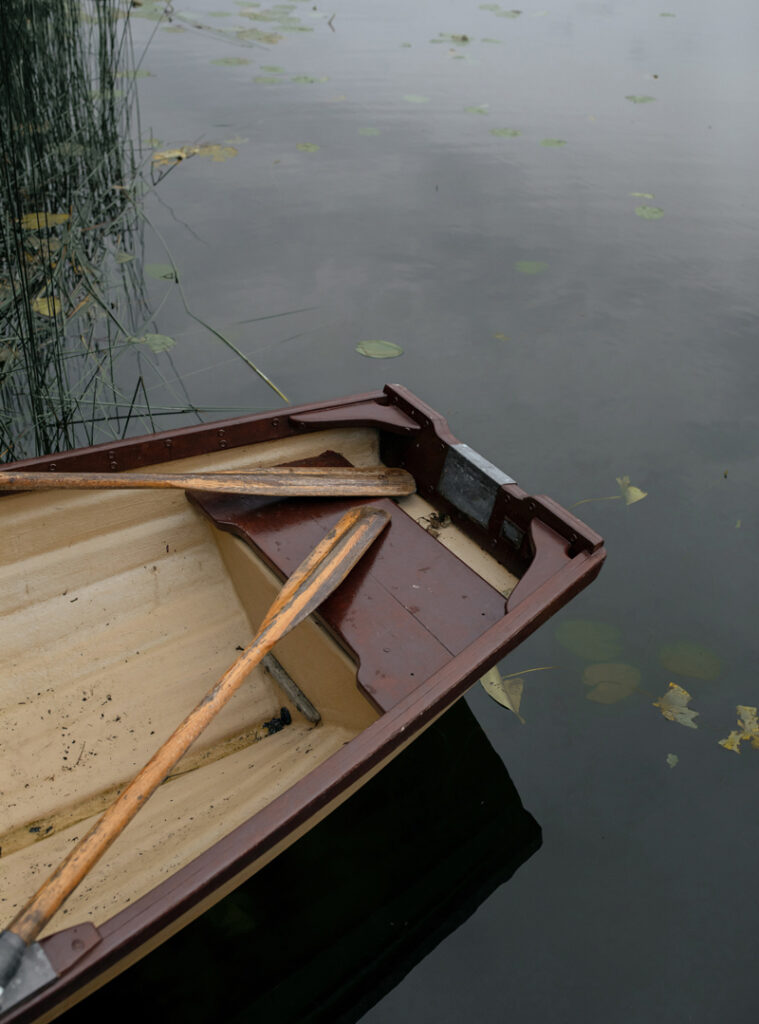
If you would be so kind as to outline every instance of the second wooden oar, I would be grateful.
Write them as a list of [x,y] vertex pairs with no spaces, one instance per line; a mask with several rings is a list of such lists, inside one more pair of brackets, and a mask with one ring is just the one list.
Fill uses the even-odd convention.
[[93,489],[172,488],[272,496],[323,496],[327,497],[376,496],[401,496],[415,493],[415,482],[411,474],[401,468],[375,467],[281,467],[236,471],[179,474],[143,473],[113,473],[0,471],[0,490],[23,491],[57,489]]
[[26,947],[33,942],[55,913],[167,776],[173,767],[239,687],[250,672],[282,637],[300,623],[331,594],[389,522],[389,514],[381,508],[362,506],[349,510],[288,579],[250,645],[180,725],[98,821],[67,856],[0,936],[0,995],[19,967]]

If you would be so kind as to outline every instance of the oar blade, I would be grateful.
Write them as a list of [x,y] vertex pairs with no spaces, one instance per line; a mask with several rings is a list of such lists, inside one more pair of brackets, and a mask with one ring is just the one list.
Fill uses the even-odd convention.
[[307,617],[340,583],[389,523],[391,515],[385,510],[373,505],[364,505],[349,509],[316,547],[294,571],[285,583],[277,599],[269,610],[259,629],[260,634],[284,611],[288,612],[288,632]]

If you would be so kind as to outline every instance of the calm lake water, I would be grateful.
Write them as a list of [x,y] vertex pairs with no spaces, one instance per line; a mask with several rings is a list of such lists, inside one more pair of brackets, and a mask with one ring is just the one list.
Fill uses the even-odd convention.
[[[543,831],[543,847],[362,1017],[366,1024],[483,1021],[704,1022],[753,1020],[755,1016],[759,751],[743,740],[737,754],[718,743],[738,727],[736,705],[759,706],[756,581],[759,571],[758,317],[759,7],[748,0],[637,0],[542,0],[517,12],[493,3],[336,0],[280,5],[266,21],[248,17],[265,9],[224,0],[191,0],[168,23],[135,16],[133,34],[147,76],[138,82],[142,129],[159,150],[207,142],[238,150],[223,162],[198,155],[177,165],[146,198],[146,260],[164,264],[171,253],[192,311],[226,335],[295,402],[334,397],[398,381],[446,415],[454,432],[530,489],[573,507],[608,541],[608,561],[598,581],[501,665],[504,674],[552,666],[523,676],[522,723],[475,686],[467,702]],[[149,280],[158,332],[175,338],[174,366],[198,406],[240,410],[276,407],[280,399],[187,315],[172,283]],[[697,729],[666,719],[654,704],[673,682],[689,692]],[[354,348],[368,338],[394,342],[404,353],[391,361],[364,358]],[[626,506],[616,480],[625,477],[648,496]],[[253,29],[281,36],[266,42],[238,35]]]

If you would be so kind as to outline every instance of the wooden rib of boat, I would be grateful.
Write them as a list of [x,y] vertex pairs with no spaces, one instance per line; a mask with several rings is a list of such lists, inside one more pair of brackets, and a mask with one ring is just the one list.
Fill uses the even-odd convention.
[[[212,472],[284,465],[401,466],[415,477],[417,494],[398,499],[360,499],[385,508],[392,517],[388,529],[315,617],[301,624],[275,648],[276,662],[257,668],[45,930],[3,995],[1,1021],[50,1020],[179,930],[263,867],[376,773],[460,697],[473,682],[595,577],[606,554],[600,537],[549,498],[526,494],[514,481],[452,435],[442,417],[402,387],[387,385],[383,391],[82,449],[4,467],[53,472]],[[0,500],[0,593],[4,667],[0,713],[0,913],[9,920],[250,640],[282,582],[357,498],[271,498],[168,490],[48,491],[4,494]]]

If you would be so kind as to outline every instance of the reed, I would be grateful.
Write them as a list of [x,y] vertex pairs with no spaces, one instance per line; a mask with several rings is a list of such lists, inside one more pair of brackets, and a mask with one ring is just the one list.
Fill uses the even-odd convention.
[[[160,337],[143,279],[142,260],[149,223],[141,206],[145,194],[153,185],[141,153],[135,53],[128,14],[132,0],[4,0],[0,41],[0,462],[96,443],[155,428],[156,417],[202,418],[173,366],[170,352],[158,352],[139,340]],[[157,388],[169,399],[168,407],[156,408],[149,396]],[[268,384],[268,378],[239,353]]]

